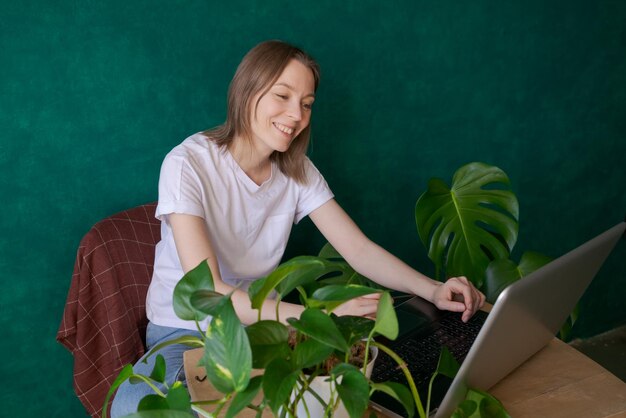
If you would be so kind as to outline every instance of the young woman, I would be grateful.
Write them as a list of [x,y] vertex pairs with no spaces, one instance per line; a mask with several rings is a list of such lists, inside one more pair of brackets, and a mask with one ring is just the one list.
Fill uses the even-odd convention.
[[[172,299],[174,287],[183,274],[207,259],[218,292],[225,294],[234,291],[232,298],[235,309],[244,325],[256,321],[259,312],[252,309],[246,290],[251,281],[266,276],[278,265],[285,249],[292,225],[308,215],[323,235],[357,272],[389,288],[423,297],[442,309],[461,312],[465,322],[484,304],[484,296],[464,277],[451,278],[444,283],[434,281],[416,271],[368,239],[336,202],[325,180],[305,154],[309,142],[311,113],[319,78],[319,68],[315,61],[302,50],[280,41],[269,41],[257,45],[242,60],[229,87],[227,121],[219,127],[189,137],[167,155],[162,166],[159,184],[159,199],[156,215],[162,222],[161,239],[156,248],[154,272],[146,303],[148,316],[147,343],[149,348],[162,341],[197,332],[194,322],[180,320],[174,313]],[[151,391],[147,385],[130,385],[126,383],[119,388],[112,407],[113,417],[135,412],[140,399]],[[334,310],[337,315],[376,316],[378,295],[370,295],[349,301]],[[160,352],[166,358],[168,381],[182,379],[183,354],[187,346],[171,346]],[[279,307],[280,320],[300,316],[303,306],[282,302]],[[270,299],[262,308],[261,318],[274,319],[275,305]],[[152,363],[135,365],[135,371],[150,373]]]

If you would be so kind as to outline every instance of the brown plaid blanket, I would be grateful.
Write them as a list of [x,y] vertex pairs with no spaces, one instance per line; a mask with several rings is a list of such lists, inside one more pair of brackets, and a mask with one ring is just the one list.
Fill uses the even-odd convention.
[[79,398],[92,417],[100,414],[106,394],[112,382],[125,364],[136,362],[145,352],[145,330],[147,323],[145,308],[145,300],[153,269],[155,245],[160,239],[160,222],[154,217],[156,204],[152,203],[134,208],[117,214],[98,222],[82,239],[77,254],[71,283],[62,321],[56,339],[74,355],[74,388]]

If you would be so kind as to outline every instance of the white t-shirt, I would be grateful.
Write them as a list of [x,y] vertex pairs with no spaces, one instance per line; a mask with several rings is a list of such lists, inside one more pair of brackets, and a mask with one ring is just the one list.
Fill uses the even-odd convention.
[[272,164],[271,177],[259,186],[250,179],[240,167],[226,148],[221,148],[202,134],[195,134],[184,141],[167,155],[162,165],[159,183],[159,196],[156,216],[161,222],[161,240],[156,247],[154,271],[147,297],[146,307],[148,319],[157,325],[190,329],[196,329],[194,322],[180,320],[173,311],[173,289],[184,273],[179,260],[167,214],[175,213],[190,214],[204,219],[218,261],[222,279],[227,283],[245,290],[251,282],[265,276],[275,269],[282,257],[289,237],[292,225],[331,199],[333,195],[325,180],[309,159],[305,159],[305,170],[308,182],[303,186],[282,173],[276,164]]

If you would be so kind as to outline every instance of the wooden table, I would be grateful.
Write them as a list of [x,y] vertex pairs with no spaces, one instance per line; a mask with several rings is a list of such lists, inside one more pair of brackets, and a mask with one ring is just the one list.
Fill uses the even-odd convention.
[[[561,417],[574,418],[611,418],[626,417],[626,384],[596,363],[575,349],[555,338],[549,344],[488,391],[499,399],[513,418]],[[195,367],[201,355],[201,348],[185,352],[185,371],[192,400],[214,399],[220,397],[207,381],[197,382],[195,376],[205,376],[203,369]],[[238,416],[245,417],[254,417],[255,413],[250,410],[245,410]],[[267,410],[263,417],[270,417],[271,413]]]
[[626,383],[615,376],[589,358],[572,347],[555,338],[549,344],[488,391],[501,401],[512,417],[546,417],[555,418],[559,417],[608,418],[626,417]]

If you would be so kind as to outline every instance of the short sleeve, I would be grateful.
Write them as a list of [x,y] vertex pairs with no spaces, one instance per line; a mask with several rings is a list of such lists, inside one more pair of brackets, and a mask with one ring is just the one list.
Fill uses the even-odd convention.
[[302,219],[334,197],[333,193],[322,175],[308,158],[305,159],[305,171],[307,178],[307,184],[303,186],[300,192],[294,222],[296,225]]
[[205,215],[203,205],[204,186],[201,182],[195,170],[186,157],[170,153],[166,157],[161,168],[159,183],[159,197],[155,215],[159,220],[163,221],[164,216],[173,213],[189,214],[204,218]]

